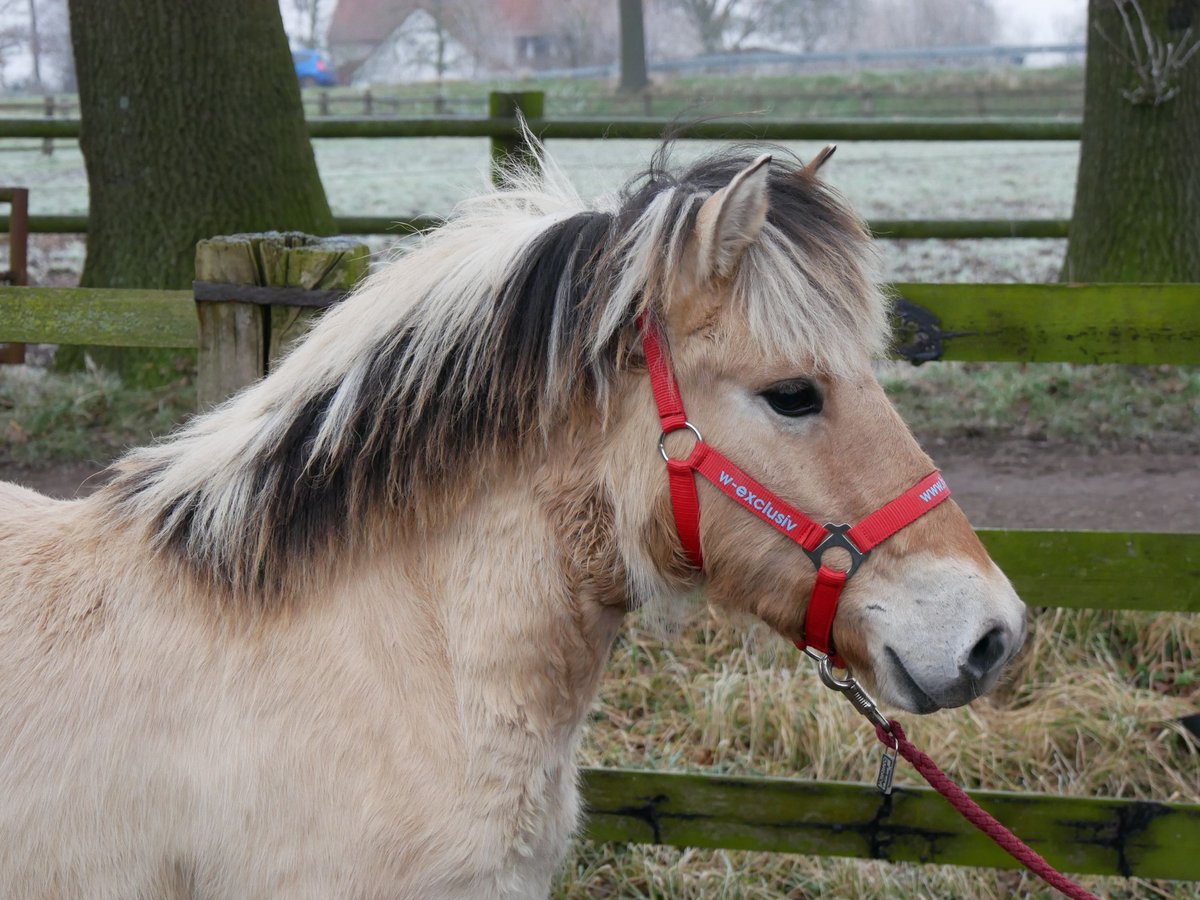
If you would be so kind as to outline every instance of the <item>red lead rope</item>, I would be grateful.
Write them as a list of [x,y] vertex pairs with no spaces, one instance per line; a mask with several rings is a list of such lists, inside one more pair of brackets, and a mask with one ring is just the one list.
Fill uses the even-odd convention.
[[898,721],[890,720],[891,735],[880,725],[876,725],[877,737],[888,747],[895,747],[899,754],[909,761],[928,783],[973,825],[1024,866],[1060,892],[1074,900],[1099,900],[1098,897],[1054,869],[1044,858],[1018,838],[1000,822],[977,805],[958,784],[945,775],[931,758],[908,741]]
[[[700,506],[695,477],[698,473],[736,503],[799,545],[819,569],[806,615],[804,640],[796,644],[823,653],[823,681],[830,665],[846,668],[833,651],[831,632],[842,589],[872,549],[950,497],[950,490],[936,471],[852,527],[837,525],[820,525],[755,480],[703,440],[699,431],[688,421],[678,386],[673,376],[656,327],[644,318],[638,321],[662,432],[659,447],[668,471],[671,501],[677,532],[685,552],[696,569],[705,569],[700,546]],[[874,722],[880,740],[908,760],[964,817],[1035,874],[1074,900],[1099,900],[1095,896],[1054,870],[1047,862],[980,807],[927,756],[908,741],[899,723],[886,720],[850,677],[842,683],[827,683],[839,690],[853,689],[866,705],[852,698],[856,708]],[[671,459],[665,451],[665,435],[683,429],[691,430],[697,442],[686,459]],[[842,572],[821,564],[822,552],[835,546],[851,553],[851,566]],[[890,791],[890,767],[886,780]]]

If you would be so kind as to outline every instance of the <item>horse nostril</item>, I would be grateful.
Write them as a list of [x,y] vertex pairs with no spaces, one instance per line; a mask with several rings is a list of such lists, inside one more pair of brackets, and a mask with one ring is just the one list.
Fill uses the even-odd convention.
[[968,655],[964,668],[975,678],[981,678],[990,673],[995,666],[1004,658],[1008,648],[1008,633],[1002,628],[998,626],[988,631],[975,645]]

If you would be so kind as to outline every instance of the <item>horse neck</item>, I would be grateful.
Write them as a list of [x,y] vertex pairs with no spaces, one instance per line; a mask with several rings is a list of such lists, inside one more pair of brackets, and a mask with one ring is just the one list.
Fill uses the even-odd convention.
[[565,764],[597,690],[610,648],[626,608],[624,571],[611,536],[611,512],[597,492],[545,465],[531,465],[483,481],[486,487],[465,500],[442,528],[405,534],[398,549],[409,570],[422,573],[413,581],[436,622],[466,741],[492,747],[498,730],[509,737],[518,730],[529,754],[561,753]]

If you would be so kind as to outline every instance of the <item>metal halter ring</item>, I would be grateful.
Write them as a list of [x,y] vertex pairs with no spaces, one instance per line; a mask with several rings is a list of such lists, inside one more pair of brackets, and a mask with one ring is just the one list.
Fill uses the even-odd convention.
[[658,447],[661,457],[667,462],[671,461],[665,447],[665,441],[668,435],[677,431],[685,429],[690,430],[694,436],[697,443],[703,443],[703,438],[701,434],[695,426],[689,422],[685,422],[680,428],[676,428],[669,431],[663,431],[660,436]]

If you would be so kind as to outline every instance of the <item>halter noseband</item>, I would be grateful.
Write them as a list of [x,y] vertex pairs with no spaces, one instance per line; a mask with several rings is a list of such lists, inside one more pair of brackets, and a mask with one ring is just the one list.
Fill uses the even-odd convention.
[[[644,316],[638,322],[656,406],[663,429],[658,446],[667,466],[671,500],[677,532],[690,563],[703,572],[704,566],[700,545],[700,507],[695,475],[700,474],[726,496],[799,545],[817,569],[816,581],[806,614],[804,640],[795,642],[800,649],[810,648],[830,657],[834,665],[845,666],[833,649],[831,631],[842,589],[874,548],[950,497],[950,489],[937,470],[853,526],[842,524],[821,525],[756,481],[703,439],[698,429],[687,419],[678,385],[674,378],[656,326]],[[671,459],[664,448],[667,434],[684,429],[691,430],[696,442],[687,459]],[[846,550],[850,556],[850,565],[842,571],[821,563],[823,554],[834,547]]]

